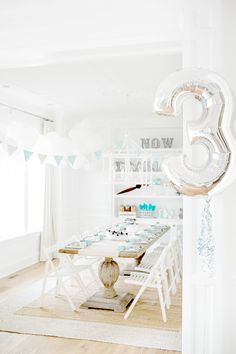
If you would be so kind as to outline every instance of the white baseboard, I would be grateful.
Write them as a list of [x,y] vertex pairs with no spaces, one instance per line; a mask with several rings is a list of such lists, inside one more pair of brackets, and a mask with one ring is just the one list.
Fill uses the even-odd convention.
[[0,259],[3,261],[0,261],[0,278],[2,278],[11,275],[11,274],[23,269],[36,263],[39,261],[39,255],[40,233],[35,233],[33,234],[21,236],[16,238],[3,241],[0,244],[1,245],[0,250]]
[[39,260],[39,255],[34,255],[21,259],[20,259],[15,262],[11,263],[4,267],[1,267],[0,270],[0,278],[2,278],[10,275],[25,268],[34,264],[38,262]]

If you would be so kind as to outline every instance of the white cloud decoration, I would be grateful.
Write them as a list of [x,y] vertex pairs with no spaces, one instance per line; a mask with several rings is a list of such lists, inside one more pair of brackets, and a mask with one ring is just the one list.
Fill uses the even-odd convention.
[[97,151],[101,151],[104,147],[103,141],[101,136],[95,132],[95,128],[89,120],[83,120],[75,125],[68,133],[69,137],[70,138],[74,145],[75,150],[83,154],[87,154],[92,153]]

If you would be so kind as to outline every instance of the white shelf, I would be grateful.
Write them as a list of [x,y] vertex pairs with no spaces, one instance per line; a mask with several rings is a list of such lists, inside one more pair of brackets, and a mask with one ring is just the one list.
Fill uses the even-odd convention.
[[122,153],[116,152],[113,154],[104,154],[104,157],[112,157],[113,159],[120,158],[133,158],[138,159],[145,158],[147,154],[159,153],[163,153],[167,152],[168,153],[172,152],[176,153],[180,153],[184,150],[181,148],[143,148],[143,150],[141,154],[139,155],[136,154],[138,153]]
[[[147,172],[151,174],[152,172],[152,175],[165,175],[166,177],[166,173],[163,171],[153,171],[151,172],[149,171]],[[143,172],[130,172],[130,176],[131,174],[135,176],[135,175],[139,175]],[[114,176],[117,176],[115,175],[119,176],[120,173],[121,175],[121,172],[114,172]],[[145,173],[144,171],[143,173]]]
[[[117,153],[109,155],[112,159],[109,166],[110,170],[114,174],[110,174],[110,179],[109,184],[113,185],[112,192],[112,215],[113,219],[119,221],[124,220],[124,216],[119,216],[119,205],[122,204],[126,205],[134,204],[138,207],[139,204],[144,202],[154,204],[160,204],[163,208],[166,207],[168,209],[172,207],[175,209],[182,208],[182,196],[176,194],[174,189],[165,187],[167,177],[166,173],[160,169],[162,160],[166,157],[171,155],[176,156],[183,153],[180,140],[178,138],[175,143],[175,147],[167,148],[162,147],[160,148],[153,148],[149,144],[150,148],[142,149],[142,153],[133,153],[129,150],[124,153],[117,151]],[[151,171],[147,173],[143,172],[129,172],[127,168],[126,174],[121,172],[115,171],[117,169],[113,167],[115,159],[123,161],[129,166],[130,161],[134,160],[135,163],[142,159],[146,159],[147,161],[151,161],[153,169],[157,172]],[[183,223],[182,219],[159,219],[152,216],[160,216],[163,214],[153,213],[137,213],[136,222],[151,224],[152,223],[156,223],[172,225],[173,224],[180,225]],[[147,188],[143,186],[141,189],[136,189],[127,193],[117,195],[117,193],[127,188],[135,186],[136,184],[149,185]],[[158,177],[161,181],[161,185],[156,187],[153,183]],[[170,215],[171,218],[179,215],[179,213],[167,214],[166,213],[162,215],[165,216]],[[164,194],[158,195],[157,191]],[[125,175],[127,179],[125,181]],[[142,216],[148,216],[146,218]]]
[[[158,223],[163,224],[172,224],[181,225],[183,224],[183,220],[181,219],[167,219],[149,218],[140,218],[138,217],[136,218],[137,222],[141,223],[145,223],[150,224],[158,222]],[[115,220],[118,221],[124,218],[120,217],[115,217]]]
[[163,224],[172,224],[181,225],[183,224],[183,220],[181,219],[166,219],[150,218],[137,218],[136,220],[139,222],[145,223],[145,222],[149,224],[150,222],[150,224],[158,222],[158,223]]
[[181,148],[149,148],[151,149],[145,148],[147,149],[143,149],[146,153],[146,151],[149,152],[153,153],[154,152],[158,153],[159,152],[163,153],[164,152],[181,152],[184,150]]
[[149,195],[126,195],[125,193],[120,195],[115,195],[114,198],[117,199],[133,199],[140,198],[145,199],[143,198],[150,199],[182,199],[182,196],[174,195],[161,195],[157,196]]

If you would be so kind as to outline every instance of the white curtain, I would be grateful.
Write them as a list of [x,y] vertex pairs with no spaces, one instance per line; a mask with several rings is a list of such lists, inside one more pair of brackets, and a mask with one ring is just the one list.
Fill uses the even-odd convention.
[[[55,223],[55,216],[56,210],[55,212],[56,205],[55,190],[54,185],[55,187],[54,179],[55,181],[55,167],[46,163],[45,170],[45,184],[44,207],[44,213],[43,228],[41,236],[40,253],[40,260],[45,262],[45,257],[43,251],[44,247],[48,247],[52,245],[56,242]],[[44,135],[54,130],[54,122],[44,121]]]

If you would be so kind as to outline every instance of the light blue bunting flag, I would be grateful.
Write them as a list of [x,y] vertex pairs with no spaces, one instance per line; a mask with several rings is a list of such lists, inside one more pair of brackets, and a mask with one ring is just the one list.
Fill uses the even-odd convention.
[[102,156],[102,151],[95,151],[94,153],[97,159],[100,160]]
[[57,155],[55,155],[54,158],[57,164],[57,166],[59,166],[63,158],[63,156]]
[[26,150],[24,150],[24,158],[26,163],[30,158],[32,156],[33,152]]
[[71,165],[73,166],[75,162],[76,158],[76,155],[70,155],[69,157],[68,155],[68,160]]

